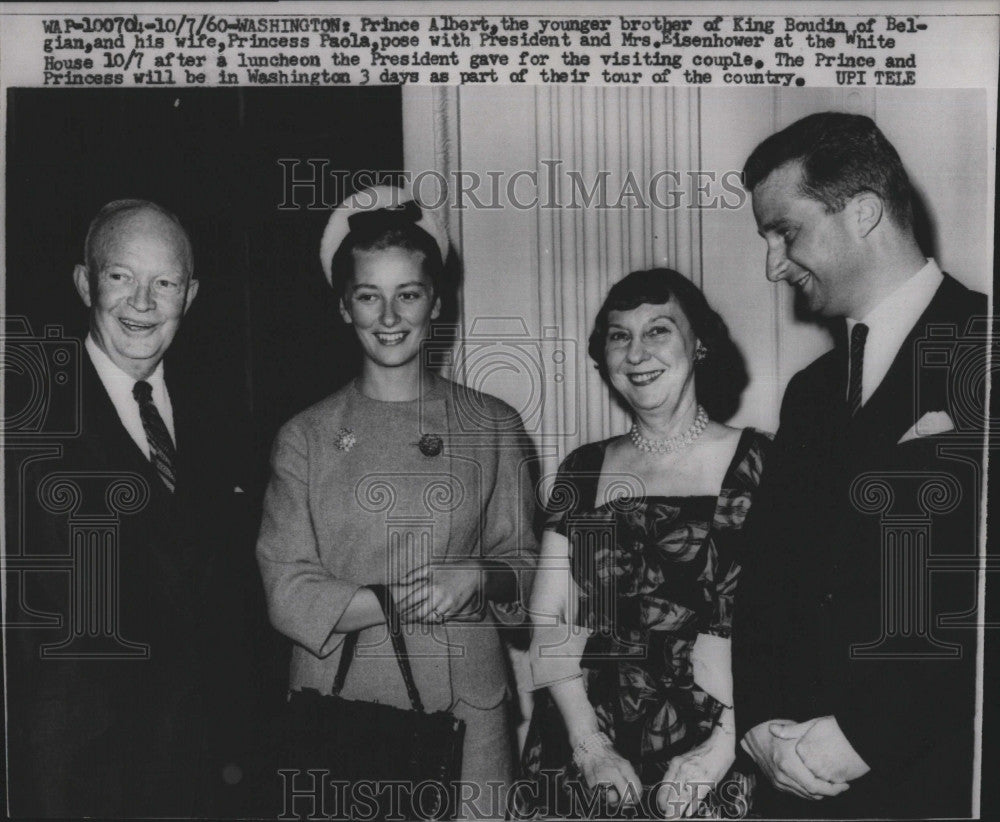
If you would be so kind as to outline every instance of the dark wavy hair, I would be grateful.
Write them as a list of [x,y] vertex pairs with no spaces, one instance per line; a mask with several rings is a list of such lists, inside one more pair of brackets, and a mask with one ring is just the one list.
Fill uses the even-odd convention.
[[438,244],[430,234],[415,223],[414,216],[419,220],[419,210],[413,215],[397,210],[382,209],[352,216],[349,222],[350,230],[334,254],[331,266],[331,285],[338,300],[343,297],[348,284],[354,276],[356,253],[394,249],[399,249],[421,254],[421,268],[432,284],[435,296],[443,297],[446,286],[443,262]]
[[800,162],[802,167],[801,194],[823,203],[829,213],[840,212],[850,198],[862,192],[874,192],[886,203],[887,210],[899,227],[913,227],[913,189],[897,151],[869,117],[839,112],[824,112],[807,116],[765,139],[753,151],[743,167],[744,185],[750,192],[776,169],[790,162]]
[[630,273],[611,288],[598,313],[588,343],[588,352],[605,382],[622,405],[627,405],[611,384],[605,360],[605,351],[609,312],[632,310],[644,304],[662,305],[673,299],[679,304],[697,337],[707,350],[706,356],[695,364],[695,386],[697,398],[713,420],[724,422],[733,416],[739,408],[741,396],[748,383],[748,377],[743,356],[733,341],[721,316],[710,307],[702,291],[683,275],[671,269],[655,268]]

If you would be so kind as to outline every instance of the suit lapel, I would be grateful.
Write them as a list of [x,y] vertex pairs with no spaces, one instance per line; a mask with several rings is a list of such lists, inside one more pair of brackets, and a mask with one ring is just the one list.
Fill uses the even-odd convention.
[[187,490],[196,473],[192,465],[197,459],[200,423],[200,416],[194,411],[197,407],[184,393],[182,385],[178,381],[166,379],[167,387],[170,397],[174,424],[176,455],[175,473],[177,494]]
[[204,391],[189,380],[171,379],[169,375],[180,373],[178,365],[167,369],[166,382],[170,397],[174,422],[176,453],[175,467],[176,489],[172,497],[172,510],[178,529],[179,538],[172,559],[175,566],[171,569],[179,574],[179,589],[184,597],[193,597],[203,603],[210,582],[211,566],[218,560],[223,541],[209,537],[212,524],[220,517],[225,521],[226,513],[218,507],[222,499],[219,494],[231,493],[231,486],[224,488],[220,483],[222,476],[217,462],[220,453],[214,439],[224,434],[218,428],[225,421],[219,415],[210,413],[213,398],[205,396]]
[[848,339],[846,321],[841,321],[834,332],[834,360],[830,365],[830,369],[828,373],[828,383],[834,390],[834,395],[830,398],[831,410],[835,410],[833,415],[839,428],[850,422],[850,418],[847,412],[847,397],[849,373],[848,366],[849,360]]
[[179,465],[177,491],[169,492],[154,467],[126,430],[89,357],[85,355],[83,367],[83,433],[78,442],[81,453],[77,462],[91,469],[134,472],[147,480],[150,496],[145,508],[122,519],[121,542],[123,567],[142,593],[135,605],[138,613],[145,614],[152,596],[158,609],[165,608],[155,629],[160,639],[171,633],[182,634],[202,610],[207,582],[209,555],[214,546],[209,539],[204,543],[197,539],[212,524],[211,516],[219,513],[198,508],[201,498],[201,476],[215,466],[199,466],[193,462],[206,457],[197,450],[200,425],[197,409],[176,384],[168,386],[174,413]]
[[804,413],[807,418],[797,421],[813,444],[825,451],[828,446],[840,448],[832,443],[842,439],[850,421],[847,411],[846,396],[847,376],[847,356],[844,329],[834,330],[834,349],[827,353],[810,376],[811,380],[808,388],[810,395],[806,409],[800,409],[799,413]]

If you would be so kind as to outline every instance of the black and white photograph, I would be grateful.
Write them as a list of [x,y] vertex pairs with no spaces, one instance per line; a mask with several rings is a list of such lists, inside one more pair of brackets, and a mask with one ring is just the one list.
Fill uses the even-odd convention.
[[290,819],[329,820],[978,819],[996,811],[997,557],[988,545],[988,476],[996,441],[992,400],[999,3],[670,2],[9,4],[0,5],[0,120],[3,124],[2,295],[4,814],[13,819]]

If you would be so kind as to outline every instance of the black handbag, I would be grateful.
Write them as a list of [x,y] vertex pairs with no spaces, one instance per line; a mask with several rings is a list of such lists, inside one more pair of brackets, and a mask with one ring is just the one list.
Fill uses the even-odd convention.
[[360,632],[347,634],[333,686],[329,695],[310,688],[291,692],[283,721],[278,770],[282,818],[387,819],[453,819],[456,808],[457,782],[460,778],[465,723],[446,711],[426,712],[415,684],[395,604],[385,585],[370,585],[384,611],[393,648],[413,709],[403,709],[368,701],[343,699],[340,695],[353,659]]

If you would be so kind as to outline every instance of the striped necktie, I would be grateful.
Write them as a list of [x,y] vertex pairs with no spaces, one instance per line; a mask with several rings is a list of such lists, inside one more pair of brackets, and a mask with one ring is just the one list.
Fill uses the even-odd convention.
[[862,388],[863,366],[865,343],[869,329],[867,325],[860,323],[856,323],[851,331],[850,348],[848,398],[848,409],[851,416],[855,416],[862,406]]
[[139,380],[134,386],[133,395],[139,406],[140,414],[149,447],[150,459],[169,491],[174,492],[176,484],[176,479],[174,466],[176,454],[174,444],[163,420],[152,399],[152,387],[148,382]]

